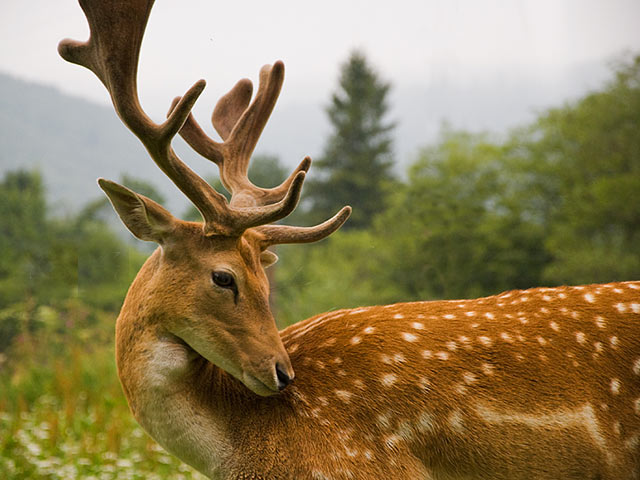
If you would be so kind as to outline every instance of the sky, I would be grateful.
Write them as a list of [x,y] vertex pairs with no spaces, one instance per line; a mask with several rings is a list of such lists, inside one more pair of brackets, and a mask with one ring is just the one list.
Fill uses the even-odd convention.
[[[509,93],[504,108],[513,110],[502,123],[521,121],[533,110],[600,85],[607,64],[625,52],[640,52],[640,0],[325,0],[315,3],[297,0],[243,1],[187,0],[157,0],[151,15],[140,59],[139,87],[142,104],[152,117],[161,120],[172,98],[181,94],[196,80],[204,77],[209,85],[193,111],[203,124],[218,98],[243,76],[256,80],[260,66],[281,58],[288,69],[278,108],[290,113],[305,105],[315,108],[315,120],[309,122],[310,129],[327,129],[318,123],[337,81],[339,66],[354,48],[362,50],[383,78],[391,83],[398,106],[392,113],[403,128],[405,138],[413,131],[424,134],[426,127],[411,122],[428,122],[419,111],[435,107],[435,116],[444,117],[448,114],[463,127],[493,128],[492,98],[500,98],[502,88]],[[60,60],[56,52],[57,41],[67,37],[85,41],[89,30],[76,0],[2,0],[0,7],[0,71],[59,88],[68,93],[105,104],[109,101],[103,87],[88,71]],[[441,87],[452,95],[441,102],[419,103],[419,97],[426,91],[438,92]],[[456,99],[456,92],[467,92],[470,99]],[[525,90],[540,89],[529,101]]]

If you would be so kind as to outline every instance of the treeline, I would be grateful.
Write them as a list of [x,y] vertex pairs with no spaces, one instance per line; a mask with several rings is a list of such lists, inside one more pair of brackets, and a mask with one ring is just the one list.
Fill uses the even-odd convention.
[[[279,249],[283,260],[278,266],[276,290],[279,317],[288,323],[328,309],[413,300],[464,298],[493,294],[508,289],[547,285],[591,283],[640,278],[640,56],[616,67],[613,79],[603,88],[567,105],[544,112],[531,124],[513,131],[505,139],[444,128],[438,142],[423,149],[409,170],[406,182],[388,176],[379,189],[370,191],[385,208],[326,240],[321,246],[309,247],[292,246]],[[352,183],[365,182],[370,171],[365,168],[348,171],[336,167],[326,179],[349,177]],[[326,185],[326,195],[333,195],[340,185]],[[332,106],[347,105],[347,113],[355,118],[346,101],[333,102]],[[343,203],[343,192],[334,194]],[[306,203],[312,211],[314,201]]]
[[[640,278],[640,57],[619,65],[612,80],[600,90],[569,104],[542,113],[535,122],[512,132],[503,139],[444,128],[437,143],[424,148],[410,167],[405,181],[395,177],[391,167],[393,123],[386,119],[388,86],[357,51],[343,66],[339,86],[327,110],[334,129],[324,154],[314,165],[308,191],[292,221],[302,223],[321,221],[346,203],[354,206],[353,221],[318,246],[279,246],[280,261],[275,267],[274,302],[282,326],[327,309],[401,301],[482,296],[513,288]],[[45,203],[42,182],[37,173],[20,171],[7,174],[0,184],[0,337],[6,345],[16,324],[8,312],[31,311],[42,305],[59,305],[71,299],[103,311],[117,312],[130,281],[146,256],[115,232],[107,200],[95,200],[71,218],[52,218]],[[250,174],[257,183],[275,184],[285,173],[275,157],[257,158]],[[151,186],[127,177],[123,183],[162,202]]]

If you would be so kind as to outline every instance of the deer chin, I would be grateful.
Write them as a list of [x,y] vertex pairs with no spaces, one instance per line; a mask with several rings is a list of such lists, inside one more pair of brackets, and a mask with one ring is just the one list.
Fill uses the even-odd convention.
[[265,397],[273,396],[279,394],[279,390],[276,388],[275,390],[271,388],[265,383],[258,379],[257,377],[246,371],[244,371],[242,375],[242,383],[253,392],[260,396]]
[[280,392],[275,379],[275,373],[272,371],[265,375],[260,373],[256,368],[252,368],[252,364],[248,362],[244,365],[235,365],[228,361],[222,356],[215,353],[208,344],[197,338],[187,338],[183,335],[172,334],[174,341],[178,342],[191,351],[193,355],[196,355],[209,362],[228,373],[246,386],[250,390],[259,396],[266,397],[276,395]]

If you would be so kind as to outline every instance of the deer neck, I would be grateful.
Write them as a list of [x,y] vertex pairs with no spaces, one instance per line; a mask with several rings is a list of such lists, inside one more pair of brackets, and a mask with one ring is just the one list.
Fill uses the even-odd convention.
[[161,252],[159,248],[147,261],[131,286],[116,324],[116,357],[119,377],[133,414],[142,427],[167,450],[195,468],[213,478],[217,478],[226,453],[231,453],[227,438],[223,403],[225,386],[232,382],[224,372],[200,356],[181,340],[162,328],[160,318],[147,304],[153,285],[153,277],[159,267]]

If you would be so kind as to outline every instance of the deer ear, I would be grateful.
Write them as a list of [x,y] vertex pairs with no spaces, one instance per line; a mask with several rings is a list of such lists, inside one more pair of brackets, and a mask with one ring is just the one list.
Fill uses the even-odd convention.
[[271,266],[277,262],[278,260],[278,256],[274,253],[273,252],[268,250],[264,250],[261,254],[260,256],[260,260],[263,267],[263,268],[267,268]]
[[111,181],[100,178],[98,184],[106,194],[115,210],[125,225],[134,236],[142,240],[162,243],[166,236],[173,231],[176,222],[170,212],[154,201],[142,195],[136,193],[123,186]]

